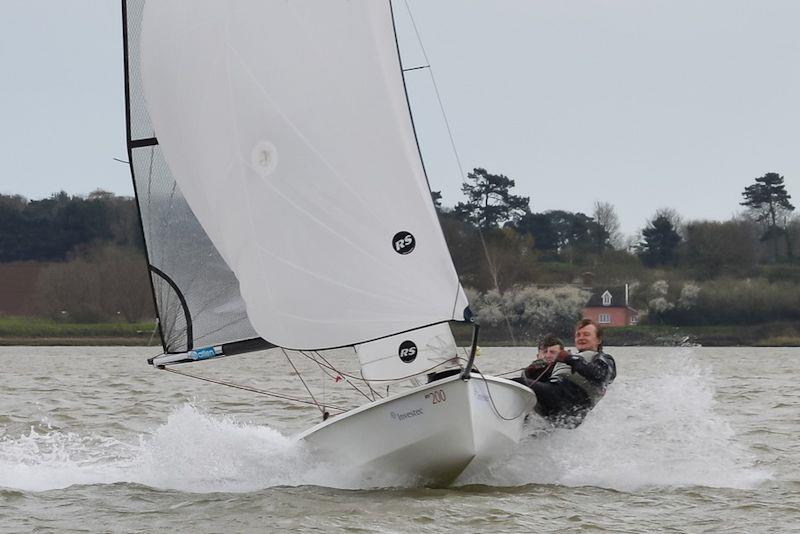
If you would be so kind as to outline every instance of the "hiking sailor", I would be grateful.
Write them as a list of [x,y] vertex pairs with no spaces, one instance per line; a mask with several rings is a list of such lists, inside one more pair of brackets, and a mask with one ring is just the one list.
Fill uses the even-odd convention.
[[607,387],[616,378],[616,368],[614,359],[609,355],[602,352],[602,329],[590,319],[583,319],[576,325],[575,336],[575,345],[578,355],[562,350],[555,358],[556,363],[548,380],[535,382],[530,385],[537,397],[535,412],[559,426],[570,428],[577,427],[588,413],[604,395]]
[[537,357],[530,365],[522,370],[521,376],[510,379],[527,386],[531,387],[538,382],[547,382],[552,376],[552,374],[556,367],[563,368],[569,372],[569,368],[566,364],[554,362],[556,358],[564,349],[564,343],[558,338],[552,335],[546,335],[539,343]]

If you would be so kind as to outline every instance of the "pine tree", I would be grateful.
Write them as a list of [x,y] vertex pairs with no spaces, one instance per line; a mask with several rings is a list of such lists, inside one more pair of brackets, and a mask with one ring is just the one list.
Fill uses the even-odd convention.
[[742,194],[745,200],[739,204],[749,208],[756,216],[757,221],[765,223],[766,228],[760,239],[764,241],[773,241],[774,259],[777,260],[779,255],[778,240],[782,236],[786,239],[787,255],[792,257],[789,235],[786,230],[785,224],[781,225],[779,220],[795,209],[790,202],[791,197],[786,190],[784,183],[784,177],[776,173],[772,172],[755,179],[755,183],[746,187]]
[[639,244],[637,253],[646,266],[673,265],[677,264],[678,255],[677,253],[681,238],[668,217],[664,215],[659,215],[642,232],[643,242]]
[[510,189],[515,186],[515,181],[503,175],[492,175],[482,168],[476,168],[471,172],[467,174],[467,180],[462,187],[462,191],[467,197],[467,202],[457,203],[454,212],[458,217],[483,229],[495,228],[504,222],[511,220],[517,220],[529,211],[529,197],[524,197],[511,194]]

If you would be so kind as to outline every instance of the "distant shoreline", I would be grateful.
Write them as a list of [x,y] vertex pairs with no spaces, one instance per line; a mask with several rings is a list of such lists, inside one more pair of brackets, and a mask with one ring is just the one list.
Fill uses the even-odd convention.
[[0,346],[18,345],[29,346],[72,346],[76,345],[89,346],[105,345],[110,346],[160,346],[160,338],[153,322],[130,323],[121,322],[107,323],[69,323],[34,317],[12,316],[0,317]]
[[[663,325],[642,325],[622,327],[605,327],[605,342],[607,346],[686,346],[699,345],[709,347],[747,346],[758,347],[800,347],[800,326],[790,322],[775,322],[756,325],[733,325],[678,327]],[[481,331],[480,346],[508,346],[515,345],[508,340],[507,333],[499,328],[488,328]],[[453,328],[459,345],[470,345],[470,328]],[[516,346],[536,346],[536,339],[518,339]],[[569,344],[568,336],[564,336],[564,340]]]
[[0,346],[140,346],[144,347],[148,346],[161,348],[158,338],[154,339],[154,343],[148,344],[147,340],[139,338],[127,337],[20,337],[2,336],[0,339]]
[[[738,346],[767,347],[800,347],[800,325],[783,322],[747,326],[735,325],[725,326],[681,327],[648,325],[606,328],[605,341],[608,346],[686,346],[699,345],[709,347]],[[36,319],[25,320],[18,318],[0,318],[0,346],[148,346],[160,348],[160,337],[153,330],[153,323],[66,324]],[[502,331],[487,328],[482,334],[479,344],[486,347],[519,346],[535,346],[537,341],[527,338],[518,338],[516,343],[512,343]],[[457,326],[454,330],[458,344],[464,346],[470,343],[471,329]]]

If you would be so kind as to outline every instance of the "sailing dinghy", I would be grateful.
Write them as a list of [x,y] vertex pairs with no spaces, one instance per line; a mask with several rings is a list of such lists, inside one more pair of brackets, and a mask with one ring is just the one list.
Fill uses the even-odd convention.
[[[207,0],[123,0],[128,147],[164,351],[150,363],[167,371],[183,364],[271,348],[297,351],[333,371],[322,351],[349,347],[375,400],[329,417],[298,436],[314,450],[348,467],[379,473],[395,473],[425,484],[446,484],[478,472],[508,455],[521,437],[524,417],[535,401],[531,390],[510,380],[482,375],[472,369],[477,341],[477,325],[469,358],[460,358],[448,322],[470,322],[468,302],[452,262],[437,217],[414,132],[395,34],[390,0],[241,0],[230,2]],[[417,386],[375,396],[377,387],[412,379]]]

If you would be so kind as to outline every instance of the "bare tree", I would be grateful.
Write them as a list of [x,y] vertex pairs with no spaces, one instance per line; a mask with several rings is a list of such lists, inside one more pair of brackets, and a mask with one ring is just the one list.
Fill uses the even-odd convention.
[[613,205],[607,202],[596,201],[594,205],[593,217],[596,223],[602,227],[607,236],[607,243],[613,248],[618,250],[625,247],[624,239],[620,231],[620,225],[619,218]]

